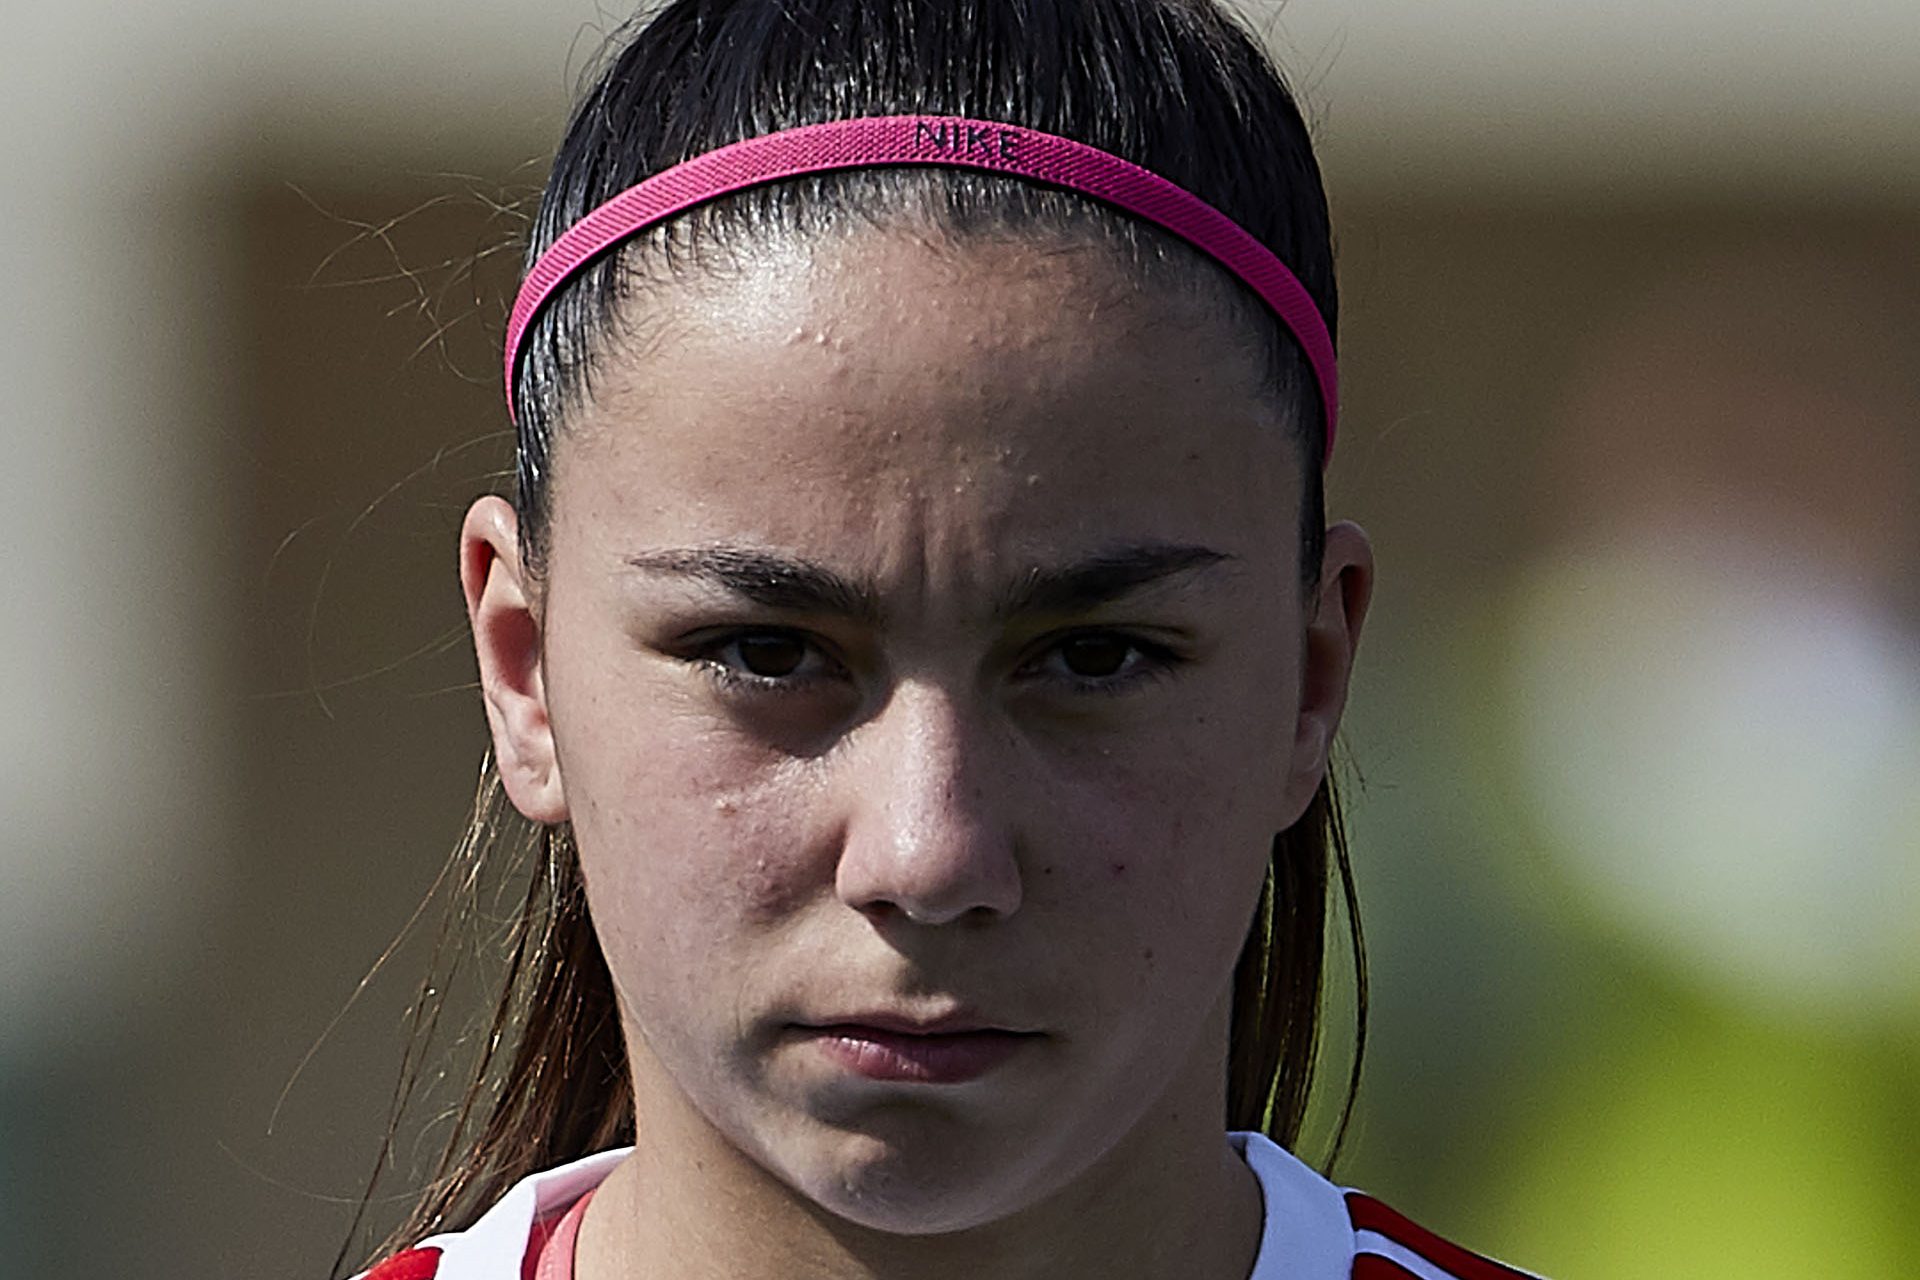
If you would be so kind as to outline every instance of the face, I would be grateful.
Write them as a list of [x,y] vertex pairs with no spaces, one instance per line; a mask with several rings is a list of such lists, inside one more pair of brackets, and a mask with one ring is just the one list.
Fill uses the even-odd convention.
[[[707,1132],[825,1209],[867,1226],[919,1234],[990,1222],[1040,1200],[1178,1113],[1219,1130],[1228,991],[1275,833],[1296,820],[1317,787],[1365,592],[1336,608],[1345,651],[1316,669],[1318,601],[1298,581],[1298,463],[1249,350],[1196,303],[1138,291],[1105,256],[993,243],[937,246],[900,234],[869,232],[644,302],[658,337],[610,359],[557,449],[549,559],[537,600],[499,534],[468,530],[469,591],[504,779],[530,816],[572,821],[596,927],[621,999],[643,1131]],[[525,594],[525,613],[486,610],[492,573]]]

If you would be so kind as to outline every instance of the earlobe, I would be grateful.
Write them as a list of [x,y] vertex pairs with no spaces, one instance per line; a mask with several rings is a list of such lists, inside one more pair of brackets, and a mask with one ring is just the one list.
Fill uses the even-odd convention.
[[568,818],[547,705],[542,664],[541,622],[534,605],[535,593],[520,558],[516,515],[506,500],[490,495],[474,502],[463,523],[460,542],[460,576],[471,626],[486,713],[501,781],[516,808],[531,820],[551,824]]
[[1331,744],[1344,711],[1356,650],[1371,598],[1374,570],[1371,544],[1363,529],[1349,521],[1328,527],[1319,589],[1306,605],[1311,612],[1304,633],[1300,697],[1286,797],[1287,827],[1304,813],[1325,776]]

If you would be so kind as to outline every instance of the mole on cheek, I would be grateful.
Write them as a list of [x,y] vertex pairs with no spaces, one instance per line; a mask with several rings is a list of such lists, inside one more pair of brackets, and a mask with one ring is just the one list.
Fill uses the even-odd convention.
[[1127,870],[1127,864],[1120,862],[1110,863],[1110,869],[1114,878],[1118,879],[1123,877]]
[[790,912],[793,905],[794,887],[785,880],[783,868],[767,855],[761,853],[735,880],[736,905],[745,919],[761,923],[777,920]]

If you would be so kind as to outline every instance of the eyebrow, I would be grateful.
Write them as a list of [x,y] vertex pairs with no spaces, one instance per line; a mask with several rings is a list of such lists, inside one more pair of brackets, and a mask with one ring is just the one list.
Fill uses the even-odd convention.
[[[871,583],[857,582],[814,562],[753,548],[715,546],[653,550],[628,556],[625,563],[638,570],[691,578],[717,586],[763,607],[786,612],[837,615],[877,625],[885,619],[879,592]],[[1145,543],[1110,548],[1065,566],[1032,566],[1000,594],[995,610],[998,620],[1033,614],[1069,614],[1088,611],[1165,580],[1232,562],[1233,555],[1197,545]]]
[[723,588],[766,608],[788,612],[835,614],[877,624],[883,616],[877,592],[811,562],[748,548],[716,546],[649,551],[627,557],[626,563],[636,569],[691,578]]
[[1121,598],[1166,579],[1220,565],[1234,559],[1228,554],[1200,546],[1167,544],[1142,544],[1110,549],[1065,567],[1032,567],[1003,597],[997,611],[1002,619],[1028,614],[1067,614],[1083,612]]

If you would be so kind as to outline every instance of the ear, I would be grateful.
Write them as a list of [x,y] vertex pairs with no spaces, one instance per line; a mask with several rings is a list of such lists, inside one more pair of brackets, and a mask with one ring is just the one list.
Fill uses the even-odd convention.
[[515,511],[502,497],[486,496],[473,503],[463,523],[460,542],[460,576],[474,640],[483,698],[498,769],[509,798],[520,812],[534,821],[550,824],[568,819],[544,688],[541,621],[534,607],[535,593],[521,561]]
[[1285,790],[1285,828],[1303,816],[1325,776],[1331,744],[1345,707],[1355,651],[1371,598],[1374,570],[1372,547],[1363,529],[1350,522],[1340,522],[1327,529],[1321,579],[1314,597],[1306,602],[1310,614],[1305,628],[1300,697],[1289,773]]

